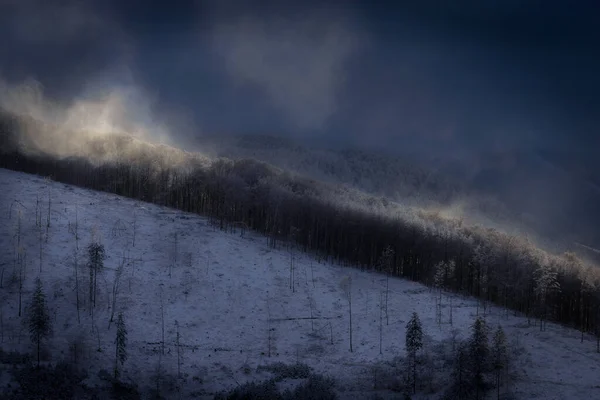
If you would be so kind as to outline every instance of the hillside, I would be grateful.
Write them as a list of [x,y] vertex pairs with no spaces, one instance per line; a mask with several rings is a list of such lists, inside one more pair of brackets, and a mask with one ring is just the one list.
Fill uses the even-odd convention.
[[311,146],[289,139],[265,135],[231,136],[208,136],[196,138],[189,146],[209,154],[236,159],[254,158],[315,179],[349,186],[361,191],[419,208],[440,209],[443,213],[473,223],[500,229],[508,233],[526,233],[548,249],[559,251],[580,251],[574,242],[582,242],[592,246],[600,240],[600,232],[594,222],[600,218],[597,205],[600,200],[600,190],[597,183],[599,169],[593,153],[573,155],[567,150],[560,151],[515,149],[511,150],[465,150],[465,154],[429,154],[390,149],[387,154],[360,149],[325,148],[317,145]]
[[[397,395],[383,388],[373,391],[375,365],[382,370],[404,353],[404,327],[413,311],[418,311],[428,338],[427,352],[435,356],[434,344],[450,336],[453,329],[465,337],[476,314],[482,312],[475,300],[444,293],[443,324],[436,324],[435,294],[421,284],[390,277],[388,313],[389,323],[382,322],[382,355],[379,351],[380,298],[386,284],[386,276],[331,264],[295,250],[268,247],[266,238],[247,231],[243,235],[216,230],[205,218],[112,195],[90,191],[24,174],[0,169],[0,240],[2,247],[3,284],[0,290],[2,317],[2,349],[26,352],[33,349],[18,313],[18,277],[14,265],[16,240],[20,241],[26,258],[23,291],[24,305],[29,301],[35,276],[41,276],[50,305],[55,332],[47,346],[46,360],[53,362],[74,357],[72,344],[79,343],[78,362],[90,370],[89,385],[98,385],[97,370],[112,371],[115,325],[109,326],[112,286],[116,269],[125,256],[125,267],[116,307],[124,311],[129,333],[129,358],[124,367],[124,374],[147,390],[151,386],[160,357],[164,373],[172,382],[177,371],[176,320],[179,324],[182,375],[186,377],[184,398],[201,393],[200,398],[211,398],[215,392],[235,387],[246,381],[265,379],[266,373],[256,368],[278,361],[288,363],[301,362],[336,378],[340,398],[365,398],[376,393],[386,397]],[[593,339],[586,335],[580,344],[580,332],[548,323],[543,333],[525,318],[492,307],[487,319],[489,326],[503,325],[518,357],[512,370],[516,376],[509,389],[519,398],[569,399],[600,397],[596,379],[600,362]],[[106,247],[105,269],[101,276],[94,319],[88,314],[85,259],[85,249],[94,237]],[[340,283],[348,276],[352,277],[353,352],[349,351],[347,300]],[[75,253],[77,259],[81,308],[78,323],[75,289]],[[163,306],[166,355],[159,357],[162,334],[161,299]],[[36,227],[36,203],[39,198],[43,227]],[[46,231],[48,196],[50,200],[50,225]],[[453,326],[447,322],[451,298]],[[76,250],[75,221],[80,249]]]

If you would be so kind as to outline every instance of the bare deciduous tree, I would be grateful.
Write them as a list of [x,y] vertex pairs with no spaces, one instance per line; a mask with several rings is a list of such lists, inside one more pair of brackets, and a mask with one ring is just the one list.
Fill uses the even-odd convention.
[[112,290],[112,299],[111,312],[108,327],[110,331],[110,326],[113,320],[115,312],[117,305],[117,299],[119,292],[120,284],[120,280],[125,268],[127,258],[123,255],[119,264],[115,272]]
[[381,254],[379,263],[380,265],[380,269],[386,273],[386,278],[385,301],[385,309],[386,325],[389,325],[389,311],[388,307],[389,289],[389,282],[390,276],[392,272],[393,266],[393,262],[395,253],[391,246],[388,245]]
[[353,352],[353,338],[352,315],[352,279],[350,274],[341,280],[341,285],[343,292],[346,297],[348,302],[349,322],[349,334],[350,352]]
[[547,301],[548,297],[552,294],[560,291],[560,285],[557,279],[557,271],[548,263],[543,262],[535,272],[535,288],[534,290],[540,305],[541,310],[540,315],[540,331],[544,330],[545,322],[547,318],[547,310],[548,306]]

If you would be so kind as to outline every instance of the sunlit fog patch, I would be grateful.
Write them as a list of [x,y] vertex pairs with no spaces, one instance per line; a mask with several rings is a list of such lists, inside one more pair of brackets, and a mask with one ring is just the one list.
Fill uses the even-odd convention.
[[45,96],[42,85],[33,79],[12,85],[0,80],[0,107],[5,111],[21,119],[20,138],[22,150],[32,152],[41,152],[59,157],[81,156],[89,158],[93,161],[113,161],[125,157],[134,157],[140,146],[150,144],[172,145],[168,128],[153,116],[148,96],[140,89],[131,85],[105,86],[102,90],[77,97],[68,103],[54,101]]

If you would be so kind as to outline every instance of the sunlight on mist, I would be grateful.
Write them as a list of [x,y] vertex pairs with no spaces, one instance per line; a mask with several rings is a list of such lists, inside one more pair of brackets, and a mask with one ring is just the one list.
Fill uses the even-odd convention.
[[140,155],[159,145],[164,160],[170,164],[177,164],[183,162],[184,152],[174,149],[168,128],[153,117],[150,102],[146,94],[140,89],[132,85],[107,86],[101,91],[76,98],[68,104],[57,103],[45,96],[42,85],[33,79],[14,85],[10,84],[0,79],[0,108],[21,119],[19,141],[23,151],[37,153],[44,153],[61,158],[74,156],[87,157],[93,162],[104,162],[124,160],[132,161]]

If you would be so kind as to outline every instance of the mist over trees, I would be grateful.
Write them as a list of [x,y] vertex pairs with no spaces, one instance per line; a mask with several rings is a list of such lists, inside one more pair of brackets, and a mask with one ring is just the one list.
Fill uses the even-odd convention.
[[207,148],[212,155],[234,159],[255,158],[284,169],[325,182],[347,185],[372,194],[418,207],[437,209],[454,216],[459,215],[471,222],[509,229],[513,232],[525,232],[546,245],[570,249],[574,242],[597,243],[600,239],[598,227],[592,222],[600,218],[598,207],[598,169],[590,158],[580,154],[574,159],[566,149],[563,154],[533,149],[494,149],[458,154],[451,152],[412,151],[402,148],[390,147],[388,154],[361,149],[344,149],[312,147],[304,141],[300,143],[284,137],[261,135],[219,136],[198,137],[195,147],[201,151]]
[[[247,159],[234,161],[225,159],[209,161],[184,152],[163,152],[161,147],[149,145],[140,147],[135,158],[131,158],[130,149],[124,154],[111,154],[110,161],[93,163],[82,157],[58,159],[42,154],[26,153],[8,144],[0,154],[0,167],[46,176],[58,181],[124,196],[207,216],[215,227],[232,232],[248,228],[265,235],[270,246],[277,248],[294,241],[301,250],[315,254],[319,258],[345,266],[377,271],[423,283],[445,290],[478,297],[483,303],[492,302],[528,316],[533,320],[554,321],[600,336],[600,285],[597,273],[574,255],[562,256],[551,255],[537,248],[525,239],[506,235],[496,230],[466,225],[462,221],[443,218],[436,214],[417,214],[398,204],[343,187],[318,182],[288,173],[261,162]],[[103,151],[118,149],[115,143],[93,142],[99,160]],[[390,259],[380,262],[383,253]]]

